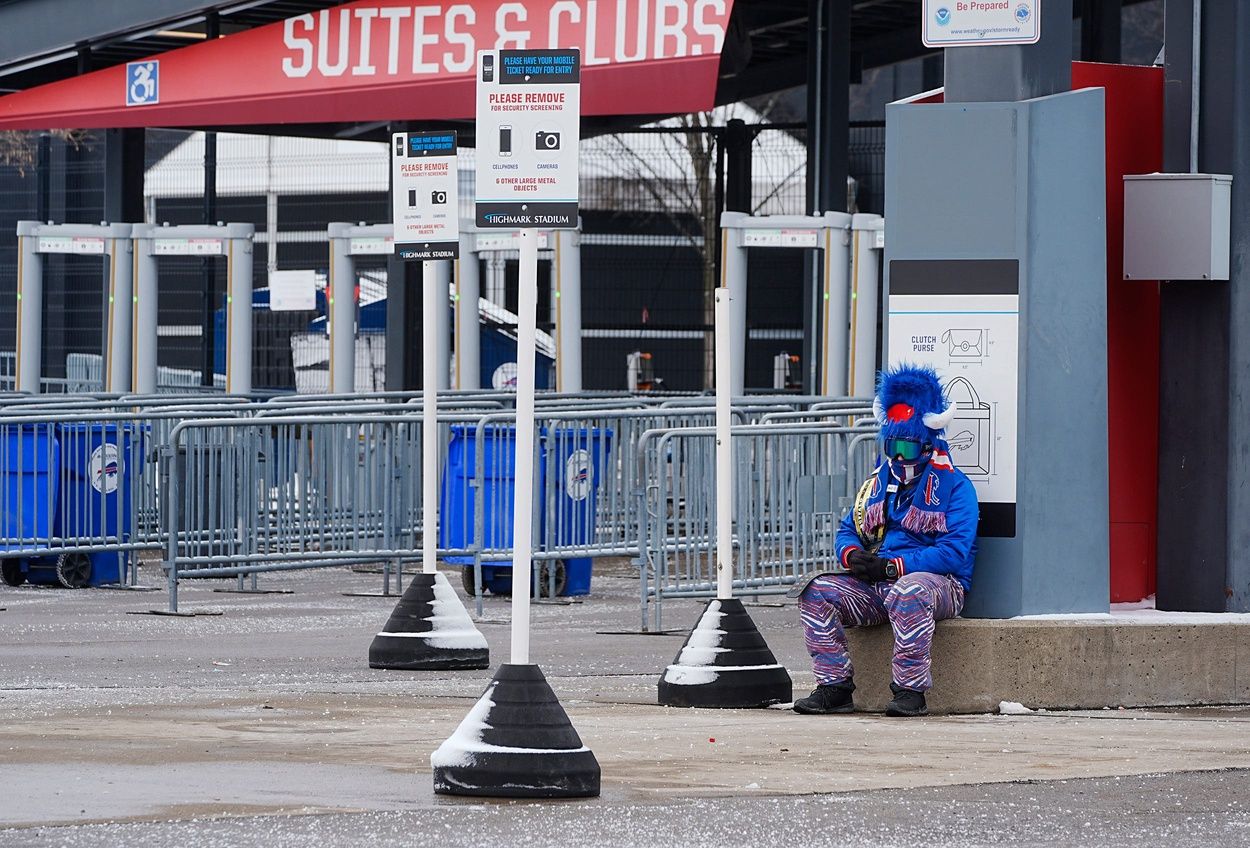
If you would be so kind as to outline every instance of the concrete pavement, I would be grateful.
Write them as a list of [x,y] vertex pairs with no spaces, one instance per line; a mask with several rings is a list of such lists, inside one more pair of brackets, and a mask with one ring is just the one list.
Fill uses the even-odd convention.
[[[976,791],[1018,793],[1018,822],[995,803],[983,830],[951,824],[949,844],[991,844],[998,828],[1030,822],[1044,795],[1091,799],[1108,845],[1122,826],[1113,801],[1122,781],[1150,779],[1179,797],[1179,809],[1135,818],[1140,828],[1176,824],[1180,812],[1206,815],[1217,844],[1250,844],[1244,774],[1214,770],[1250,768],[1250,712],[1227,708],[1168,711],[1102,710],[1010,716],[954,716],[902,721],[873,714],[805,718],[786,711],[697,711],[654,706],[657,676],[681,645],[680,637],[620,635],[636,625],[636,584],[624,570],[596,577],[594,596],[580,604],[535,607],[534,655],[603,768],[604,797],[594,802],[502,805],[435,798],[430,785],[428,754],[449,735],[482,690],[490,672],[416,673],[372,671],[365,661],[369,640],[387,618],[394,601],[340,594],[379,588],[380,577],[340,570],[269,577],[262,584],[294,588],[296,595],[216,595],[209,584],[186,584],[183,604],[224,614],[186,619],[129,615],[164,602],[161,594],[27,589],[0,591],[0,785],[0,845],[157,844],[297,844],[315,832],[324,844],[412,844],[423,822],[439,845],[474,844],[447,835],[488,834],[501,809],[540,844],[559,844],[557,822],[578,830],[580,844],[716,844],[717,826],[666,829],[663,822],[724,820],[744,835],[772,820],[778,834],[811,814],[828,821],[832,811],[851,810],[858,844],[898,844],[909,825],[897,791],[905,788],[911,812],[973,808]],[[777,656],[792,670],[798,691],[812,685],[793,608],[769,605],[750,608]],[[507,603],[490,598],[482,626],[496,664],[507,657]],[[670,622],[697,617],[698,602],[666,606]],[[1017,787],[973,788],[1037,780],[1049,788],[1021,796]],[[1212,813],[1211,787],[1223,787],[1229,806]]]

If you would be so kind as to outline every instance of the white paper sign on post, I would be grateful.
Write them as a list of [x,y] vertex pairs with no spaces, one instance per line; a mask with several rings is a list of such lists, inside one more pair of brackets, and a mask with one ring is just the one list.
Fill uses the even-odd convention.
[[459,232],[457,148],[457,134],[453,131],[394,133],[392,146],[394,252],[406,260],[456,259],[459,254]]
[[1032,44],[1040,41],[1040,0],[923,0],[922,40],[926,47],[945,47],[995,45]]
[[311,270],[272,271],[269,276],[269,305],[271,312],[316,310],[316,272]]
[[580,52],[576,50],[498,50],[479,53],[477,91],[477,138],[476,223],[482,227],[523,228],[576,228],[578,216],[578,151],[580,136]]

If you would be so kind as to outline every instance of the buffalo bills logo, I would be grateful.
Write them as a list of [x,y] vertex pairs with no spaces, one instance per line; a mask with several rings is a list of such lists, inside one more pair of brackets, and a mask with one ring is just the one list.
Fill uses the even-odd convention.
[[940,504],[940,500],[937,495],[937,491],[939,487],[939,481],[936,475],[929,475],[924,491],[924,498],[926,506],[935,506]]
[[112,494],[117,488],[121,468],[118,447],[111,443],[105,443],[95,449],[90,458],[89,465],[90,483],[95,491],[105,494]]

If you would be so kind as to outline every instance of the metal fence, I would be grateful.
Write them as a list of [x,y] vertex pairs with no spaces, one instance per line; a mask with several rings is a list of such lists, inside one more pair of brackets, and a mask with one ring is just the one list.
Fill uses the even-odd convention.
[[[85,557],[119,583],[136,584],[135,557],[142,551],[163,551],[172,610],[180,580],[365,563],[383,563],[385,592],[403,563],[420,561],[423,427],[415,396],[404,393],[332,396],[289,396],[262,401],[200,393],[183,396],[9,396],[0,414],[0,552],[9,578],[19,558],[56,571],[61,582],[73,584]],[[713,399],[705,396],[663,397],[592,393],[540,396],[536,416],[535,569],[552,594],[569,560],[608,556],[630,557],[640,569],[641,624],[660,628],[662,599],[707,593],[711,581]],[[739,474],[735,518],[740,545],[739,584],[755,593],[777,591],[803,570],[827,561],[836,515],[871,461],[875,429],[864,401],[765,395],[735,399],[734,410]],[[466,587],[481,599],[486,571],[510,564],[516,421],[510,393],[448,393],[440,395],[438,439],[441,459],[439,558],[463,567]]]
[[[849,426],[832,423],[762,423],[734,427],[735,494],[732,509],[736,554],[734,587],[747,595],[782,593],[803,574],[835,562],[834,543],[838,526],[860,483],[875,467],[877,424],[869,418]],[[711,597],[716,591],[715,554],[715,431],[709,427],[656,430],[645,435],[640,452],[645,468],[642,512],[646,525],[640,537],[641,628],[663,630],[663,599],[679,597]],[[860,411],[846,408],[837,417],[854,416]]]

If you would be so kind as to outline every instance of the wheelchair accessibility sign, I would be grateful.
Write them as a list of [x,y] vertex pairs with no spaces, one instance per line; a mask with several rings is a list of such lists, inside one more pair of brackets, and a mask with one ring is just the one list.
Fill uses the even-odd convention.
[[151,60],[142,62],[128,63],[126,74],[126,106],[136,106],[151,105],[159,103],[159,60]]

